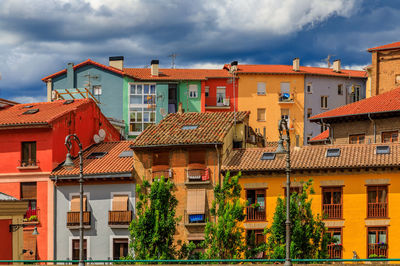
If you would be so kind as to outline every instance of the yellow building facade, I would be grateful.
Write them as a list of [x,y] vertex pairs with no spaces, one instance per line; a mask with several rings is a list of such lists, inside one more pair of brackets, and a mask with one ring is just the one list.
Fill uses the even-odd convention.
[[[397,243],[397,238],[400,233],[400,169],[394,165],[398,164],[399,159],[389,157],[397,152],[399,144],[388,144],[390,154],[373,154],[378,145],[371,145],[311,146],[292,151],[291,191],[300,191],[304,182],[312,178],[315,194],[311,195],[313,215],[325,213],[324,221],[329,232],[334,233],[339,240],[340,247],[329,246],[331,258],[353,259],[356,253],[357,258],[383,257],[390,258],[398,258],[400,254],[400,247]],[[244,151],[235,151],[223,167],[224,172],[229,171],[233,174],[241,171],[240,183],[243,189],[242,198],[248,202],[244,226],[247,231],[261,232],[265,227],[271,227],[278,197],[284,197],[286,182],[286,176],[284,170],[285,163],[283,158],[275,158],[271,160],[260,160],[265,153],[270,157],[272,149],[248,149]],[[339,157],[326,157],[327,149],[340,149]],[[250,206],[256,202],[262,208],[255,209]]]

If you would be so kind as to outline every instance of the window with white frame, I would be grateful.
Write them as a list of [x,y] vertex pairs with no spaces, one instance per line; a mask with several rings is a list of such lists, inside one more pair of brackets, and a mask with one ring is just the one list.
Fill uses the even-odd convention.
[[217,99],[217,106],[222,106],[224,105],[224,101],[226,98],[226,88],[224,87],[217,87],[216,97]]
[[286,120],[288,126],[290,126],[290,116],[289,109],[281,109],[281,118],[282,120]]
[[198,98],[198,88],[197,84],[190,84],[189,87],[189,98]]
[[102,89],[101,85],[94,85],[93,88],[93,93],[96,97],[97,96],[102,94]]
[[328,107],[328,96],[321,96],[321,108],[323,109],[327,109]]
[[258,82],[257,85],[257,95],[266,95],[266,84],[263,82]]
[[156,112],[155,108],[156,100],[156,84],[137,84],[131,83],[130,86],[130,101],[129,105],[130,123],[130,133],[137,135],[150,125],[155,123],[156,117]]

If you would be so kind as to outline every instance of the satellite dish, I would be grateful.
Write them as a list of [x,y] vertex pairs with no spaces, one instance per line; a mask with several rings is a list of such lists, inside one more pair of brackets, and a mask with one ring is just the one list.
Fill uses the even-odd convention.
[[106,135],[106,133],[104,129],[100,129],[98,134],[102,140],[104,140]]
[[96,144],[102,141],[101,137],[99,135],[95,134],[93,137],[94,141]]
[[160,108],[160,113],[164,118],[167,114],[167,113],[165,109],[166,108]]

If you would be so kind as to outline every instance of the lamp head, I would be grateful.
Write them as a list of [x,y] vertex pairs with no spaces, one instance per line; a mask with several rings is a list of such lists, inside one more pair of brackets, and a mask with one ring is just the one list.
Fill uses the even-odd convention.
[[286,154],[287,152],[283,144],[283,139],[280,139],[278,142],[278,146],[275,152],[275,154],[279,155],[282,154]]
[[39,233],[36,226],[35,225],[32,235],[39,235]]
[[72,157],[70,153],[68,152],[66,156],[66,159],[63,165],[67,170],[72,170],[74,167],[74,165]]

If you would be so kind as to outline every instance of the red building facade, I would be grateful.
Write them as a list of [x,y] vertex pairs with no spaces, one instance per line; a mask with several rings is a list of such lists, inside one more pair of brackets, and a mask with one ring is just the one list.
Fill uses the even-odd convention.
[[238,102],[238,82],[237,78],[230,77],[218,78],[208,78],[201,81],[201,112],[208,112],[235,111],[235,105],[236,107],[236,111],[238,110],[237,106]]
[[[18,199],[23,199],[29,202],[27,212],[24,218],[25,227],[18,230],[24,230],[24,249],[29,250],[24,254],[24,259],[37,259],[44,260],[53,258],[53,184],[49,178],[51,172],[54,168],[65,160],[67,150],[64,144],[65,138],[68,134],[75,134],[79,137],[84,149],[94,143],[93,137],[101,129],[106,131],[105,141],[111,141],[120,140],[120,134],[103,115],[96,104],[90,99],[69,101],[58,101],[45,103],[19,104],[0,111],[0,160],[5,163],[0,164],[0,191]],[[39,235],[33,237],[32,232],[36,225]],[[74,147],[72,154],[76,157],[78,148]]]

